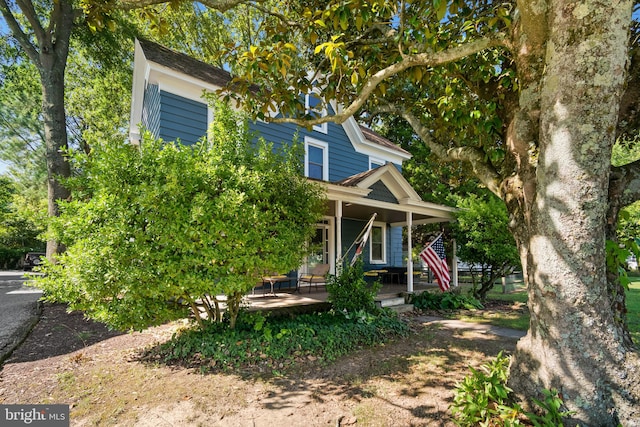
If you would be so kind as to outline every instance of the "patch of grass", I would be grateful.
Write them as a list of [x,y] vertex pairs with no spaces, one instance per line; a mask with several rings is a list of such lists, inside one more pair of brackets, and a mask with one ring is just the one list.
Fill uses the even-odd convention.
[[627,316],[628,320],[628,326],[635,344],[640,346],[640,277],[630,277],[631,281],[627,295],[627,306],[628,312]]
[[[521,330],[527,330],[529,323],[529,314],[526,312],[521,312],[517,311],[508,311],[478,312],[478,317],[467,313],[457,316],[457,317],[467,321],[482,322],[504,327]],[[628,326],[635,344],[640,346],[640,277],[630,277],[631,281],[626,295]],[[497,286],[488,294],[488,300],[494,300],[511,302],[515,304],[527,304],[527,296],[526,289],[508,293],[502,293],[501,287]]]
[[491,311],[489,312],[484,312],[478,315],[461,314],[455,317],[461,320],[477,323],[484,323],[496,326],[524,331],[528,330],[530,317],[528,313],[516,312]]
[[408,326],[396,316],[383,312],[377,315],[358,313],[326,312],[324,313],[304,314],[293,317],[266,318],[260,313],[244,314],[238,321],[234,330],[229,329],[220,324],[212,324],[203,329],[186,329],[177,334],[169,341],[153,349],[144,358],[156,361],[161,360],[168,363],[197,367],[204,373],[211,370],[224,371],[243,369],[269,371],[279,373],[294,365],[298,361],[329,362],[360,347],[376,345],[395,337],[408,335]]

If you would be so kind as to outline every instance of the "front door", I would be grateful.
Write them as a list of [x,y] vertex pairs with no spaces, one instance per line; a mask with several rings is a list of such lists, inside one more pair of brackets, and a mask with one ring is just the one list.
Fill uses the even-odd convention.
[[306,262],[302,267],[302,272],[305,273],[318,264],[330,264],[333,268],[332,256],[332,248],[331,244],[332,240],[332,232],[331,220],[327,219],[316,224],[315,233],[310,243],[311,252],[307,258]]

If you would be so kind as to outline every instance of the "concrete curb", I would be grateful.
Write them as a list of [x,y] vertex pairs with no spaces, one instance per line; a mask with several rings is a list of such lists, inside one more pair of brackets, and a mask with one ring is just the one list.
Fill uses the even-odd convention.
[[0,350],[0,371],[4,363],[11,355],[15,349],[23,343],[29,335],[32,330],[39,321],[42,310],[42,304],[39,300],[29,304],[29,316],[26,321],[19,326],[12,334],[8,341]]

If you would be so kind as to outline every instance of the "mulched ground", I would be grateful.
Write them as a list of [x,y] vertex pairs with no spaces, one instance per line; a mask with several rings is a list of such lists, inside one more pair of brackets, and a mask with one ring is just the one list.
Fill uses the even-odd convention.
[[[196,370],[140,361],[140,351],[167,340],[179,325],[169,324],[139,332],[124,334],[110,331],[102,325],[85,319],[78,313],[66,314],[66,306],[59,304],[45,304],[41,319],[30,335],[5,363],[0,373],[0,403],[63,403],[71,405],[72,426],[97,425],[148,426],[180,425],[191,426],[210,425],[236,427],[252,425],[257,427],[277,425],[332,426],[358,425],[379,426],[398,425],[450,427],[454,424],[447,406],[452,402],[455,384],[468,374],[468,366],[477,367],[502,351],[511,352],[517,340],[463,329],[453,329],[421,322],[417,312],[405,315],[412,331],[409,337],[376,347],[359,350],[328,365],[319,364],[312,360],[298,365],[289,373],[270,377],[242,378],[232,373],[201,374]],[[514,310],[512,304],[490,304],[492,310]]]
[[67,313],[66,304],[44,304],[40,320],[34,327],[29,336],[19,348],[15,350],[5,363],[17,363],[34,361],[71,353],[76,351],[121,334],[121,333],[109,330],[105,325],[86,319],[80,312]]

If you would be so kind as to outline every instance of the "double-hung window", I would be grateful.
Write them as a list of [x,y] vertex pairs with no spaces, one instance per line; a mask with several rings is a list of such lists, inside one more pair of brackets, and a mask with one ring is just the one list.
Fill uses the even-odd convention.
[[382,223],[374,223],[371,230],[370,243],[370,263],[375,264],[382,264],[386,263],[386,224]]
[[328,170],[328,144],[324,142],[311,139],[312,138],[305,138],[305,176],[319,180],[328,181],[329,177]]

